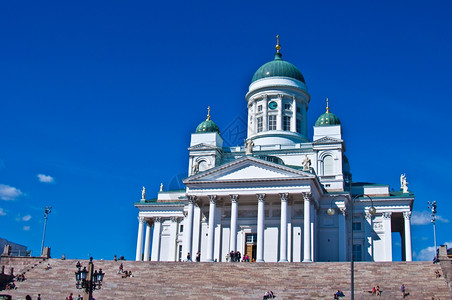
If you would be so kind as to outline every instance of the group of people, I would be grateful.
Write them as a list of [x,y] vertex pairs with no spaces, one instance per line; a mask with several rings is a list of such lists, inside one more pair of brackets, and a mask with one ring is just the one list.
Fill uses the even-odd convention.
[[270,299],[272,299],[276,297],[272,291],[268,291],[264,294],[263,299],[263,300]]
[[227,262],[229,258],[231,262],[240,262],[241,260],[241,255],[240,251],[235,251],[231,250],[229,254],[229,257],[227,257]]
[[[200,262],[201,257],[201,253],[199,250],[196,254],[196,262]],[[190,252],[188,252],[187,255],[187,261],[191,262],[192,261]]]
[[124,270],[123,264],[121,262],[119,266],[118,274],[122,274],[122,278],[134,277],[132,273],[132,271],[130,271]]
[[16,280],[19,282],[22,282],[26,280],[25,276],[25,272],[23,273],[22,273],[16,276]]
[[[25,300],[32,300],[32,297],[30,295],[26,295]],[[41,297],[39,293],[36,299],[38,300],[41,300]]]
[[372,295],[381,296],[381,290],[378,284],[375,288],[375,285],[370,292]]

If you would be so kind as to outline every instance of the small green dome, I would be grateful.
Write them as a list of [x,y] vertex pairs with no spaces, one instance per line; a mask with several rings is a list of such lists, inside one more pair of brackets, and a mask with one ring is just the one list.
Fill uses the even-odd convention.
[[263,78],[274,77],[288,77],[296,79],[306,84],[303,76],[301,72],[292,64],[286,61],[282,60],[282,53],[275,53],[275,59],[261,66],[255,73],[253,77],[251,82],[253,82]]
[[326,99],[327,103],[326,112],[320,116],[317,120],[315,124],[315,126],[329,126],[340,125],[341,123],[338,117],[334,114],[329,112],[329,102],[328,98]]
[[315,126],[327,126],[340,125],[341,123],[339,119],[335,114],[328,112],[327,112],[323,114],[316,120]]
[[195,133],[196,133],[215,132],[220,133],[219,127],[211,120],[209,118],[208,120],[201,122],[197,127]]

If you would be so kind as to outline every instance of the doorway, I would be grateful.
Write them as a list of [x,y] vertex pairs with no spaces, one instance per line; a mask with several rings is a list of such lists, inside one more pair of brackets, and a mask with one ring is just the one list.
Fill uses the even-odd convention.
[[248,255],[250,260],[251,261],[255,261],[256,257],[257,239],[257,234],[255,233],[248,233],[250,234],[246,234],[246,240],[245,255]]

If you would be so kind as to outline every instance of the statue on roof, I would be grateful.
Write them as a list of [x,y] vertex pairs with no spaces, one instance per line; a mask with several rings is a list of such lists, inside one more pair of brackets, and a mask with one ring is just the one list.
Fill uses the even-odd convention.
[[192,175],[194,175],[198,174],[199,170],[199,163],[196,161],[193,162],[192,171]]
[[163,183],[161,183],[160,186],[160,192],[164,191],[163,190]]
[[401,174],[400,178],[400,182],[401,186],[400,189],[401,189],[403,193],[408,193],[408,183],[406,179],[406,174]]
[[308,157],[306,153],[305,156],[305,157],[302,163],[303,165],[303,171],[310,171],[311,165],[311,161]]
[[247,155],[251,155],[253,153],[254,141],[253,143],[252,139],[250,139],[245,142],[245,154]]
[[144,200],[146,197],[146,190],[144,186],[142,188],[142,199]]

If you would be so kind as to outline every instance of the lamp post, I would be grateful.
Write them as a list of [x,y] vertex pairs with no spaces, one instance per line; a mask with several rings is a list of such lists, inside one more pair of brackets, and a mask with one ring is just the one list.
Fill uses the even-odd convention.
[[431,215],[431,222],[433,225],[434,240],[435,254],[435,259],[437,256],[437,248],[436,229],[436,221],[437,205],[436,201],[430,202],[429,200],[428,202],[428,208],[431,209],[432,214]]
[[[362,195],[357,195],[351,199],[350,204],[350,212],[351,244],[350,254],[351,272],[351,286],[350,290],[351,294],[351,299],[353,300],[354,298],[354,265],[353,244],[353,216],[354,204],[355,200],[361,197],[365,197],[369,198],[371,202],[371,206],[368,210],[369,214],[373,215],[376,213],[376,209],[373,205],[373,201],[371,197],[365,194],[360,194]],[[326,211],[330,215],[334,215],[335,211],[333,207],[332,208],[332,203],[335,198],[339,196],[340,195],[335,195],[331,201],[330,208]],[[350,190],[350,196],[351,194],[351,188]]]
[[41,256],[43,253],[44,245],[46,229],[46,225],[48,217],[48,213],[49,215],[51,212],[52,207],[51,206],[47,206],[45,207],[44,216],[44,220],[45,218],[44,224],[43,235],[41,249]]
[[75,272],[76,282],[76,289],[83,289],[88,300],[92,300],[93,291],[97,289],[101,289],[103,278],[105,274],[101,271],[103,269],[95,270],[93,274],[94,267],[93,260],[91,256],[88,266],[88,270],[86,270],[86,267],[83,267],[83,270],[81,270],[82,266],[79,263],[75,266],[79,269]]

